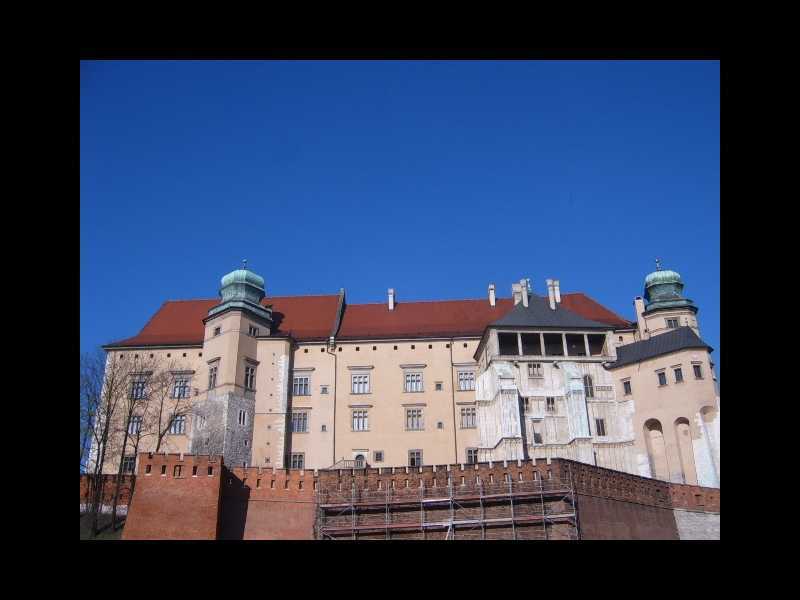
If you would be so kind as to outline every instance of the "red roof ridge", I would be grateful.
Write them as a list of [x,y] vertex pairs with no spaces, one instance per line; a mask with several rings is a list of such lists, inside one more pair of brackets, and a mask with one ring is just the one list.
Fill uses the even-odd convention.
[[[488,298],[463,298],[459,299],[454,299],[421,300],[410,300],[402,301],[396,300],[396,305],[405,304],[438,303],[437,302],[488,302]],[[387,305],[386,301],[382,302],[349,303],[348,306],[364,306],[383,305]],[[496,300],[511,300],[511,298],[505,298],[497,297]]]
[[630,320],[621,316],[617,313],[606,306],[606,305],[599,302],[594,298],[584,292],[572,292],[568,293],[563,293],[562,296],[567,295],[581,295],[602,307],[609,312],[621,320],[627,323],[631,323]]

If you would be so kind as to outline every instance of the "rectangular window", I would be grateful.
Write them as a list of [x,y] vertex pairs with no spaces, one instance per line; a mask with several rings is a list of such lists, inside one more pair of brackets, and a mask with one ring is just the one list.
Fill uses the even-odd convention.
[[323,395],[327,395],[328,393],[328,385],[322,385],[320,389],[320,394]]
[[180,377],[175,380],[173,390],[173,398],[189,398],[189,379],[184,377]]
[[211,366],[209,369],[209,380],[208,389],[212,389],[216,387],[217,376],[217,372],[218,366]]
[[678,319],[676,318],[669,318],[667,319],[666,320],[667,328],[678,328],[679,326]]
[[366,394],[370,392],[370,378],[369,374],[360,374],[351,376],[352,390],[352,394]]
[[292,432],[308,432],[308,413],[305,411],[298,411],[292,413]]
[[629,381],[623,381],[624,396],[625,395],[629,395],[632,393],[631,382]]
[[562,336],[561,334],[551,334],[545,333],[543,335],[545,346],[545,354],[548,356],[563,356],[564,352]]
[[528,377],[543,377],[542,370],[542,365],[539,363],[528,363]]
[[537,333],[533,334],[528,334],[525,333],[521,334],[522,350],[523,355],[530,356],[541,356],[541,345],[540,334]]
[[406,409],[406,430],[424,430],[423,412],[421,408],[414,408],[412,409]]
[[605,344],[606,336],[602,334],[588,334],[587,336],[589,344],[589,349],[591,356],[602,356]]
[[555,398],[553,397],[546,397],[546,412],[549,412],[554,413],[555,411]]
[[526,397],[523,400],[525,413],[526,411],[527,413],[530,409],[530,398]]
[[476,428],[476,407],[465,407],[461,409],[461,428]]
[[297,396],[310,395],[309,376],[295,376],[293,379],[293,395]]
[[256,370],[254,366],[245,366],[245,388],[249,390],[255,390],[255,372]]
[[382,451],[374,451],[374,462],[383,462],[384,458],[384,452]]
[[129,435],[135,435],[141,432],[142,416],[132,416],[129,424],[128,431]]
[[246,426],[247,424],[247,414],[246,410],[242,409],[240,409],[238,413],[238,417],[237,421],[240,426]]
[[409,458],[409,467],[418,467],[422,466],[422,450],[410,450],[408,454]]
[[215,327],[214,330],[213,334],[215,337],[221,334],[221,327]]
[[566,339],[568,354],[570,356],[586,356],[585,337],[581,334],[566,334]]
[[595,419],[596,427],[596,435],[599,436],[606,436],[606,433],[604,419],[600,418],[596,418],[598,419]]
[[467,460],[467,464],[478,464],[478,448],[467,448],[466,453]]
[[542,435],[540,429],[541,425],[538,423],[532,423],[532,427],[533,441],[534,444],[543,444]]
[[657,373],[658,380],[659,384],[659,386],[665,386],[667,385],[667,381],[665,372],[662,371]]
[[137,400],[146,398],[146,378],[136,378],[132,383],[131,389],[130,398]]
[[173,418],[170,424],[169,433],[175,435],[180,435],[185,433],[186,416],[182,415],[173,417]]
[[291,459],[290,463],[292,469],[304,469],[304,453],[291,453]]
[[250,326],[249,324],[249,335],[253,337],[257,337],[259,334],[259,328],[256,327],[251,324]]
[[683,381],[682,369],[680,367],[674,369],[674,374],[676,383],[684,382]]
[[122,461],[122,470],[123,474],[133,474],[135,469],[136,456],[125,456]]
[[405,373],[404,380],[404,392],[423,392],[423,386],[422,373],[416,372],[418,373]]
[[368,411],[363,409],[357,410],[352,410],[352,431],[368,431],[369,429]]
[[498,333],[499,351],[501,355],[512,355],[516,356],[519,355],[518,335],[515,333],[509,333]]
[[693,369],[694,375],[696,379],[703,379],[702,370],[701,365],[697,364],[693,364]]
[[459,371],[458,374],[458,379],[459,391],[471,391],[475,390],[475,373],[472,371]]

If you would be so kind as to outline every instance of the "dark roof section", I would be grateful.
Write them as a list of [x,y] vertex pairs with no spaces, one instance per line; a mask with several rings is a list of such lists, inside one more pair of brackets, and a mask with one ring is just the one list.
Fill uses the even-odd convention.
[[688,348],[707,348],[710,353],[714,349],[706,343],[688,326],[683,326],[672,331],[654,336],[649,339],[617,347],[617,361],[607,365],[607,368],[612,369],[639,362]]
[[550,308],[548,298],[532,294],[529,298],[529,306],[525,307],[521,302],[504,316],[489,325],[496,327],[536,327],[559,328],[592,329],[612,329],[613,325],[589,319],[566,307],[563,302],[558,304],[556,310]]

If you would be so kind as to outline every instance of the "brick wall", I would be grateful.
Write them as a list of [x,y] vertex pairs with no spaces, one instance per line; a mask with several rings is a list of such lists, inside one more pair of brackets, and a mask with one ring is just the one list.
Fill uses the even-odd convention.
[[221,458],[216,457],[170,454],[152,454],[144,453],[139,455],[139,473],[122,537],[126,540],[149,539],[217,539],[219,533],[221,489],[220,485],[222,465]]
[[[109,506],[113,503],[117,477],[116,475],[99,475],[98,480],[103,489],[101,497],[101,504]],[[91,485],[94,480],[94,476],[90,475],[80,475],[80,504],[84,505],[91,502]],[[129,502],[131,485],[135,477],[130,475],[124,475],[122,478],[118,503],[119,506],[126,506]]]

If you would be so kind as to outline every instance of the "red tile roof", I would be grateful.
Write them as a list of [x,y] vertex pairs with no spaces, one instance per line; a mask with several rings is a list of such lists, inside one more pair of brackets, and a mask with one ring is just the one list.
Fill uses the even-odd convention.
[[[208,315],[208,310],[219,303],[219,299],[202,299],[198,300],[178,300],[166,301],[136,336],[109,344],[111,346],[190,345],[203,343],[204,328],[203,319]],[[273,333],[289,335],[298,340],[308,341],[328,338],[334,323],[338,306],[338,294],[317,296],[273,297],[263,299],[262,304],[272,304],[273,320],[278,329]]]
[[[498,298],[495,307],[490,306],[487,299],[471,300],[404,302],[397,303],[394,311],[389,311],[387,304],[351,304],[346,306],[336,339],[405,338],[462,336],[479,336],[489,324],[505,315],[514,306],[510,298]],[[166,301],[136,336],[107,345],[110,346],[199,345],[203,342],[204,327],[203,322],[210,308],[219,303],[216,299]],[[276,333],[290,336],[299,341],[327,340],[335,323],[338,304],[338,295],[315,296],[275,297],[263,300],[263,304],[272,304]],[[630,323],[582,293],[562,294],[562,306],[586,318],[618,327],[627,327]]]

